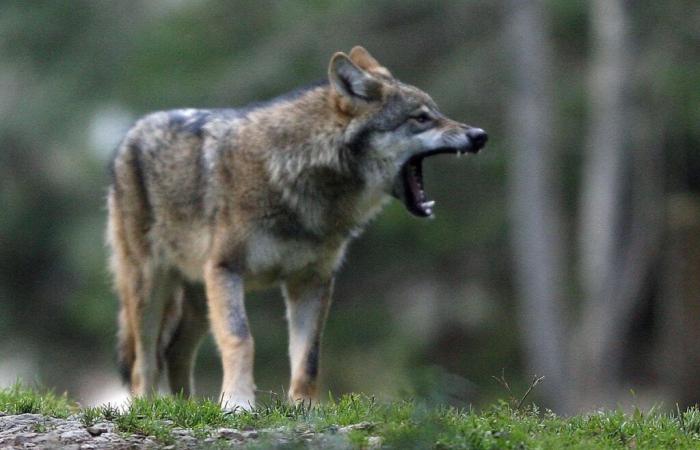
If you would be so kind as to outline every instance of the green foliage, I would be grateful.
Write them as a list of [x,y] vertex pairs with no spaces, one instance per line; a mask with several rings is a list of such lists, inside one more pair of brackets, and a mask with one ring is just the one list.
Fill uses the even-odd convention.
[[69,400],[66,394],[58,395],[49,390],[39,389],[40,390],[32,389],[18,382],[8,388],[0,389],[0,412],[8,414],[41,414],[54,417],[66,417],[72,412],[76,411],[78,408],[77,404]]

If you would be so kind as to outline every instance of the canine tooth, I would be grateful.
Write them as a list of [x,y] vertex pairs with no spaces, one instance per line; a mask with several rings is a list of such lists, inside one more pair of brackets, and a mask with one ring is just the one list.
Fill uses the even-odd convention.
[[435,204],[435,201],[433,200],[429,201],[427,201],[423,203],[422,204],[423,207],[427,209],[428,209],[432,208]]

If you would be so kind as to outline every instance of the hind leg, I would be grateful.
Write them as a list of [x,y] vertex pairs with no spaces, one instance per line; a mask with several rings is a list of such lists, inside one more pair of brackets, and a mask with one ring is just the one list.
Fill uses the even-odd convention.
[[110,264],[114,277],[115,286],[120,302],[119,327],[119,358],[123,377],[134,395],[143,395],[151,392],[155,389],[158,376],[157,345],[164,300],[161,293],[164,282],[152,268],[150,247],[144,232],[145,217],[128,210],[127,192],[123,191],[119,196],[113,187],[108,196],[109,216],[107,237],[112,251]]
[[148,195],[141,157],[141,150],[136,143],[125,141],[114,159],[113,170],[114,181],[108,195],[108,205],[109,215],[107,237],[112,251],[111,266],[115,279],[115,286],[121,301],[119,347],[121,364],[128,377],[132,393],[138,396],[152,394],[157,387],[159,346],[166,305],[173,297],[175,282],[172,272],[159,264],[150,234],[153,225],[152,210]]
[[137,396],[144,396],[156,393],[159,378],[158,347],[166,305],[173,292],[173,276],[168,271],[147,266],[140,269],[134,278],[133,287],[135,300],[128,303],[127,313],[132,329],[134,344],[134,359],[131,371],[131,389],[133,394]]
[[207,314],[206,298],[202,287],[185,284],[181,315],[179,322],[165,352],[170,390],[174,393],[181,393],[186,396],[192,396],[194,392],[193,372],[197,351],[203,338],[209,329]]
[[171,276],[160,270],[154,270],[148,266],[139,268],[133,259],[122,258],[117,254],[112,263],[117,291],[121,305],[119,320],[119,357],[123,375],[130,387],[132,394],[138,396],[148,395],[155,391],[159,377],[158,348],[166,303],[172,290]]

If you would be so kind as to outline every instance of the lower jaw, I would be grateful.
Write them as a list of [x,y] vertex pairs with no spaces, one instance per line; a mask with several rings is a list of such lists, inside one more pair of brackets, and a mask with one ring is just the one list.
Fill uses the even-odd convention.
[[[433,202],[428,199],[423,190],[422,167],[423,160],[428,157],[440,154],[456,154],[458,157],[464,154],[475,154],[479,152],[468,149],[459,150],[452,148],[440,148],[415,155],[405,162],[400,171],[395,182],[394,196],[401,200],[408,212],[415,216],[422,218],[431,217],[433,216],[432,206]],[[419,180],[418,183],[419,194],[414,194],[411,183],[408,179],[411,175],[405,172],[412,170],[410,165],[417,165],[416,173]],[[432,203],[428,206],[422,206],[423,202]],[[400,194],[396,191],[400,189]]]

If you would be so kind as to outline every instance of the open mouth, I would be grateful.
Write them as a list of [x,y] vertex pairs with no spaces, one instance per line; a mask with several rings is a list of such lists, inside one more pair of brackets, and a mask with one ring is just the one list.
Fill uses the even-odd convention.
[[461,155],[465,153],[478,153],[481,147],[469,146],[459,149],[451,148],[441,148],[420,153],[413,156],[403,164],[395,181],[393,191],[393,195],[402,201],[409,212],[418,217],[432,217],[435,201],[428,198],[425,190],[423,176],[422,164],[424,159],[430,156],[445,153]]

